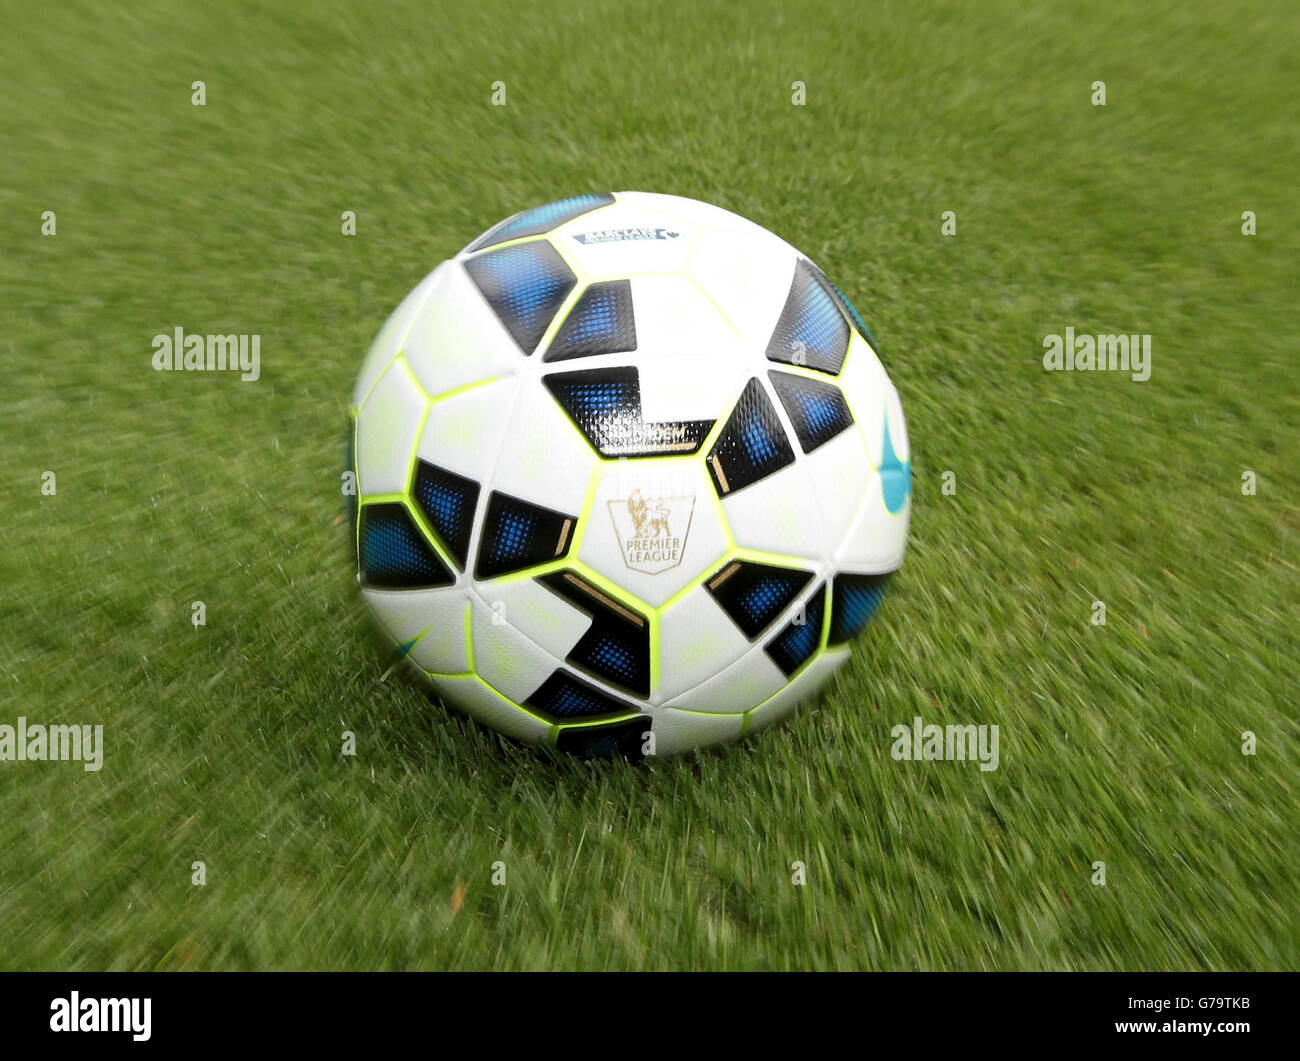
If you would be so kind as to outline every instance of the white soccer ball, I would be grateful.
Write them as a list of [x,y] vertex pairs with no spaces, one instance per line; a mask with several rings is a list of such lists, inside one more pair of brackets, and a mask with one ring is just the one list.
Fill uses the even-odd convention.
[[669,754],[735,738],[787,714],[849,658],[849,640],[866,626],[904,555],[910,512],[910,453],[901,405],[859,314],[811,261],[769,231],[721,208],[670,195],[620,193],[579,196],[522,212],[491,229],[424,279],[384,325],[365,359],[352,399],[358,574],[362,594],[384,632],[444,699],[507,735],[585,754]]

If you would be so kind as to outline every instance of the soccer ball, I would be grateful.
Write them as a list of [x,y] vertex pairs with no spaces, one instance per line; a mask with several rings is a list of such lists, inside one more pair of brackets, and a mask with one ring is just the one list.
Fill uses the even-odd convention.
[[589,755],[670,754],[736,738],[785,716],[847,660],[850,640],[868,624],[904,554],[910,511],[910,452],[901,405],[860,314],[812,262],[774,234],[728,211],[693,200],[646,193],[586,194],[524,211],[496,225],[424,279],[386,322],[366,357],[351,401],[357,568],[362,595],[388,638],[444,699],[508,736]]

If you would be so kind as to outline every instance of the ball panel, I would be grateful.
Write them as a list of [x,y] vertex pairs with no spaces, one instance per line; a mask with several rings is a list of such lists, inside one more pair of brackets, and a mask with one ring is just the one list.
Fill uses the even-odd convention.
[[484,384],[434,401],[416,448],[416,457],[480,484],[481,490],[489,481],[519,385],[519,380],[509,378]]
[[450,263],[440,273],[435,287],[412,323],[402,350],[416,377],[429,395],[436,398],[466,385],[513,374],[525,358],[486,300],[474,285],[460,263]]
[[477,677],[459,677],[431,676],[430,680],[435,690],[449,706],[456,708],[485,725],[517,740],[535,744],[549,743],[551,736],[550,725],[511,703]]
[[808,481],[812,495],[816,500],[826,547],[830,553],[843,541],[853,523],[874,472],[860,431],[850,430],[841,434],[808,456],[802,463],[802,470]]
[[351,405],[355,410],[362,405],[375,382],[402,349],[410,328],[445,271],[450,267],[450,263],[443,262],[423,279],[407,296],[387,320],[368,350],[352,394]]
[[818,502],[808,478],[801,466],[791,465],[776,474],[722,499],[722,507],[735,544],[742,549],[765,553],[790,556],[809,561],[820,561],[828,557],[834,543],[828,541],[819,515]]
[[410,475],[413,451],[428,408],[428,400],[403,358],[399,357],[391,363],[372,389],[357,417],[357,485],[361,497],[404,493]]
[[483,518],[474,570],[474,577],[478,582],[526,571],[556,562],[568,554],[572,546],[576,515],[555,511],[497,491],[492,491],[488,498]]
[[851,331],[828,282],[812,264],[802,258],[797,264],[781,314],[767,344],[766,355],[769,360],[809,368],[832,375],[840,371],[848,346]]
[[661,708],[651,713],[655,755],[673,755],[734,740],[741,734],[744,715],[723,715],[698,713],[669,708]]
[[577,278],[552,244],[547,239],[538,239],[489,251],[464,260],[464,269],[523,354],[532,355],[577,283]]
[[847,660],[851,654],[847,648],[826,650],[792,681],[749,713],[745,733],[749,734],[761,731],[774,723],[791,715],[800,704],[812,698]]
[[586,440],[545,388],[531,381],[522,386],[514,407],[507,415],[503,410],[499,415],[508,420],[499,445],[492,486],[495,490],[557,510],[576,515],[582,512],[598,460]]
[[563,314],[557,332],[546,345],[543,361],[548,363],[614,353],[632,352],[639,348],[631,283],[626,279],[598,282],[587,286],[567,313]]
[[833,580],[831,620],[828,636],[828,644],[835,645],[844,643],[861,634],[873,618],[884,597],[891,574],[872,574],[838,573]]
[[856,333],[853,338],[842,370],[837,380],[867,449],[872,468],[879,467],[882,454],[882,443],[886,410],[887,392],[891,385],[887,375],[872,351]]
[[764,350],[775,327],[788,294],[798,254],[775,236],[750,224],[736,231],[706,231],[701,233],[699,246],[690,264],[690,276],[743,338],[746,350],[752,351]]
[[361,505],[358,524],[359,558],[359,580],[363,587],[402,589],[429,588],[453,584],[457,578],[450,566],[437,552],[406,506],[399,502],[380,502]]
[[760,646],[753,646],[740,658],[690,690],[682,693],[665,702],[664,707],[674,707],[711,714],[740,715],[767,700],[781,690],[787,683],[786,677]]
[[781,631],[764,645],[764,650],[789,678],[799,671],[818,651],[823,643],[826,614],[825,604],[826,600],[825,585],[819,585],[800,607],[797,612]]
[[440,550],[452,560],[458,570],[464,571],[469,553],[469,545],[480,489],[478,483],[432,463],[417,460],[411,491],[412,498]]
[[406,591],[388,591],[362,587],[363,598],[396,646],[408,646],[407,653],[412,662],[426,672],[449,674],[462,674],[470,670],[467,652],[465,620],[469,601],[464,591],[456,588]]
[[768,377],[780,400],[781,406],[803,453],[810,454],[852,427],[854,422],[840,388],[832,382],[814,379],[796,372],[771,370]]
[[498,581],[479,586],[479,597],[491,611],[555,659],[564,659],[591,625],[590,617],[534,580],[525,578],[512,581]]
[[705,588],[741,631],[751,641],[770,628],[779,616],[788,609],[813,578],[813,573],[804,569],[733,559],[705,583]]
[[849,531],[835,553],[834,568],[865,573],[881,573],[894,571],[901,566],[905,549],[910,512],[910,502],[905,501],[902,509],[896,514],[889,512],[882,494],[882,480],[878,474],[872,476],[860,508]]
[[695,687],[747,652],[752,643],[703,586],[696,586],[662,612],[659,619],[659,652],[661,661],[658,688],[653,692],[652,703],[665,703]]
[[763,479],[792,464],[795,458],[786,430],[769,395],[758,377],[753,377],[748,382],[707,454],[707,463],[718,497],[727,496]]
[[[644,376],[651,375],[663,360],[672,359],[671,373],[679,384],[690,379],[690,371],[715,365],[726,366],[728,376],[735,376],[735,362],[741,349],[739,333],[702,289],[682,275],[652,275],[631,278],[630,286],[637,327],[637,362]],[[688,414],[674,408],[667,415],[679,419]]]
[[[541,381],[596,455],[605,459],[641,458],[692,453],[700,447],[713,425],[713,420],[653,420],[643,406],[642,372],[639,366],[613,366],[549,372]],[[647,374],[652,381],[656,372]]]
[[523,704],[562,663],[503,619],[479,598],[471,599],[471,613],[473,669],[494,691],[517,704]]

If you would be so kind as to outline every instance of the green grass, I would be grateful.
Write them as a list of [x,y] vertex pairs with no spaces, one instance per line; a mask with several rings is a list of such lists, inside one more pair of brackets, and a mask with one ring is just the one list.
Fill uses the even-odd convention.
[[[0,721],[103,723],[108,750],[99,774],[70,763],[0,763],[0,966],[19,969],[444,968],[1294,969],[1300,966],[1300,731],[1296,720],[1297,340],[1300,21],[1289,3],[1042,5],[941,3],[551,4],[544,18],[503,4],[325,3],[14,6],[0,57],[4,399]],[[872,322],[909,418],[916,478],[911,552],[877,620],[829,691],[794,720],[730,749],[646,766],[557,760],[500,739],[390,678],[357,604],[339,514],[338,472],[347,399],[364,350],[387,314],[426,271],[503,215],[571,193],[630,187],[713,200],[778,232],[820,262]],[[261,381],[152,372],[150,337],[174,328],[262,334]],[[889,729],[914,717],[1001,726],[1001,769],[892,760]],[[1042,371],[1042,336],[1065,330],[1153,334],[1153,378]],[[488,105],[495,79],[508,83],[509,106]],[[1107,107],[1089,105],[1092,81],[1107,81]],[[343,729],[357,733],[356,758],[338,754]],[[791,81],[807,81],[807,107],[791,106]],[[339,235],[345,209],[358,212],[357,237]],[[57,211],[57,237],[39,234],[43,210]],[[194,599],[207,602],[207,628],[189,624]],[[1241,235],[1242,210],[1258,213],[1258,236]],[[957,212],[958,235],[940,236],[943,210]],[[807,863],[808,885],[791,886],[791,861]],[[207,107],[190,105],[193,80],[206,81]],[[1090,625],[1092,600],[1106,602],[1108,625]],[[191,886],[193,860],[206,861],[208,885]],[[57,472],[57,495],[41,496],[42,471]],[[506,862],[507,887],[490,885],[493,861]]]

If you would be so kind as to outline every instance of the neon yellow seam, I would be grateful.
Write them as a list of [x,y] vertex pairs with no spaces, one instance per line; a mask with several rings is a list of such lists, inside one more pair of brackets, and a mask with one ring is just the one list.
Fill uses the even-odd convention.
[[522,570],[505,574],[480,581],[480,586],[485,587],[491,585],[508,585],[536,578],[565,568],[570,562],[569,557],[564,556],[540,565],[529,567]]
[[397,349],[375,376],[356,408],[360,411],[378,383],[384,376],[397,358],[402,356],[400,349]]
[[473,672],[467,672],[460,674],[446,674],[434,672],[424,672],[431,677],[436,678],[459,679],[472,679],[480,685],[496,698],[527,717],[550,727],[554,725],[546,719],[534,713],[527,708],[509,699],[478,674]]
[[727,518],[725,509],[722,503],[722,499],[716,492],[716,488],[709,490],[714,508],[714,513],[717,523],[724,531],[729,549],[733,550],[738,547]]
[[[598,487],[602,474],[601,470],[598,466],[593,471],[590,477],[586,495],[576,521],[566,555],[576,558],[581,549],[594,507]],[[572,425],[572,421],[566,415],[565,419],[577,430],[576,425]]]
[[585,728],[599,727],[614,723],[622,722],[646,716],[647,712],[635,712],[614,716],[609,716],[577,722],[554,724],[557,730],[570,731]]
[[738,547],[731,558],[742,560],[773,564],[777,566],[796,567],[807,570],[809,564],[817,564],[817,561],[804,557],[760,551],[743,547]]
[[464,641],[466,649],[468,672],[477,676],[474,644],[472,628],[472,602],[466,599],[464,613]]
[[580,560],[573,559],[570,566],[590,582],[618,602],[627,606],[639,615],[645,617],[647,613],[654,611],[648,605],[637,597],[588,566]]
[[[853,341],[851,337],[840,373],[834,378],[849,410],[860,437],[863,442],[867,441],[861,427],[864,422],[857,409],[855,400],[843,383],[843,379],[849,367],[854,351]],[[825,382],[825,374],[816,373],[804,367],[798,374],[813,378],[820,374],[823,378],[821,382]],[[866,449],[869,464],[871,457],[871,450],[869,444]],[[856,331],[851,334],[856,337]],[[796,366],[787,366],[794,369]]]
[[407,467],[404,482],[404,492],[409,494],[413,483],[415,466],[417,462],[416,454],[432,409],[432,403],[426,397],[426,401],[424,410],[420,417],[407,457]]
[[[687,281],[700,292],[723,320],[738,340],[743,340],[744,336],[731,320],[724,310],[718,304],[709,291],[700,284],[689,271],[689,263],[685,274]],[[696,253],[692,251],[692,260]]]
[[689,709],[678,707],[665,707],[666,710],[705,717],[716,718],[743,718],[747,712],[738,713],[731,713],[709,712]]
[[781,372],[785,372],[822,383],[838,382],[848,363],[848,355],[846,351],[846,356],[839,373],[835,374],[828,373],[805,365],[799,365],[781,361],[769,360],[768,369]]
[[488,681],[478,674],[472,676],[486,689],[493,695],[504,703],[528,717],[545,725],[551,725],[550,721],[534,713],[523,705],[516,703],[491,685]]
[[[378,382],[392,365],[393,361],[402,356],[405,342],[408,337],[415,322],[419,317],[432,296],[434,289],[437,285],[431,284],[429,289],[421,300],[418,306],[415,307],[409,317],[405,329],[400,337],[394,344],[394,355],[385,363],[383,368],[377,373],[366,393],[358,404],[358,409],[363,406]],[[429,277],[433,275],[432,272],[419,281],[422,285]],[[444,263],[440,263],[433,271],[436,272]],[[418,284],[416,289],[412,289],[412,294],[419,286]]]
[[430,399],[431,404],[435,405],[478,388],[510,378],[506,374],[468,383],[438,394]]
[[819,639],[818,649],[809,659],[814,659],[828,647],[831,616],[833,581],[833,575],[828,575],[824,584],[822,628]]
[[405,356],[404,351],[400,351],[390,364],[390,369],[392,364],[400,360],[404,371],[415,388],[424,398],[426,405],[432,401],[431,397],[415,374],[410,362]]
[[657,618],[679,602],[682,598],[712,577],[731,560],[731,553],[729,550],[717,565],[711,565],[703,572],[675,593],[654,610]]
[[356,491],[356,514],[353,527],[354,541],[354,551],[359,567],[361,552],[359,535],[361,498],[359,487],[359,480],[357,450],[358,444],[357,417],[358,410],[350,413],[351,425],[350,433],[351,453],[351,470],[353,474],[353,486]]
[[460,569],[458,564],[452,557],[427,521],[423,513],[408,495],[403,495],[403,503],[412,520],[439,557],[452,573],[458,573]]
[[661,676],[660,667],[660,634],[659,611],[655,608],[648,617],[649,627],[650,677],[649,690],[651,695],[656,694],[659,689]]
[[563,326],[573,308],[585,292],[590,283],[579,280],[565,298],[555,313],[535,348],[529,356],[539,355],[541,351],[547,349],[555,336]]

